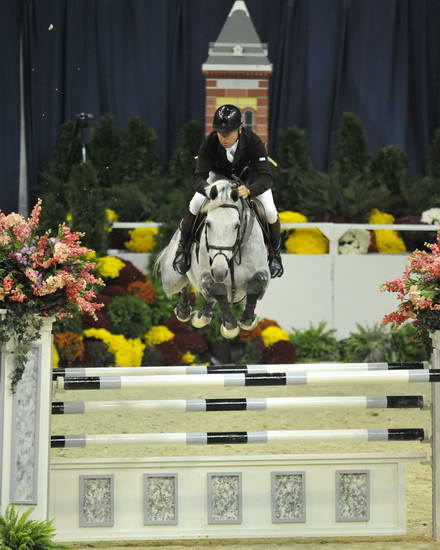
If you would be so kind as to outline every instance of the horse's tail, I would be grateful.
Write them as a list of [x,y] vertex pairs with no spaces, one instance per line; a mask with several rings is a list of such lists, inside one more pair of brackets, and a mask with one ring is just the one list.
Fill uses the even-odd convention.
[[153,270],[154,277],[157,277],[161,269],[161,261],[163,257],[166,253],[168,246],[162,250],[156,258],[154,263]]

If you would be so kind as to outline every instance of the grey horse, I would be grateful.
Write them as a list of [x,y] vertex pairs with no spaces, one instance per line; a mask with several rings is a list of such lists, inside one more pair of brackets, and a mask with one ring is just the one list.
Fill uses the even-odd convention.
[[[190,270],[184,275],[177,273],[172,266],[179,238],[179,230],[176,231],[167,247],[159,254],[155,266],[156,271],[160,271],[162,286],[168,297],[178,294],[179,298],[175,311],[177,318],[184,323],[190,321],[195,328],[201,328],[211,323],[214,305],[219,304],[222,321],[220,332],[224,338],[235,338],[241,329],[252,330],[257,325],[255,311],[256,303],[264,295],[270,277],[269,273],[266,248],[261,228],[248,204],[244,200],[239,198],[235,183],[227,180],[219,180],[207,186],[208,199],[202,209],[206,216],[200,235],[199,244],[192,247]],[[192,311],[188,294],[191,286],[206,299],[204,306],[198,311]],[[245,308],[239,320],[235,319],[230,304],[241,302],[245,298]]]

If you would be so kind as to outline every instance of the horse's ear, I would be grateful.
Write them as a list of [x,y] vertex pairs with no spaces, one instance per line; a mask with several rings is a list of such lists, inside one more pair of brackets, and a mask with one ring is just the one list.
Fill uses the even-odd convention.
[[237,189],[233,189],[230,194],[230,198],[235,202],[238,200],[239,196]]
[[218,190],[216,186],[217,185],[213,185],[210,190],[210,194],[209,195],[211,200],[215,200],[217,198],[218,194]]

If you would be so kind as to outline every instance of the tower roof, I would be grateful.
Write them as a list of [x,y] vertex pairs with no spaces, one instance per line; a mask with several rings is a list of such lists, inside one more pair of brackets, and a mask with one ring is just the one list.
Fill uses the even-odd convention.
[[210,44],[208,58],[202,66],[203,71],[263,71],[272,72],[272,65],[267,58],[267,44],[261,43],[250,16],[245,3],[243,0],[236,0],[220,33],[216,41]]

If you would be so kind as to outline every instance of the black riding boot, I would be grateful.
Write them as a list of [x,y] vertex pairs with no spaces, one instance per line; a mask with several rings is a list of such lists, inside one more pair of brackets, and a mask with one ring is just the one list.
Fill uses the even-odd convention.
[[270,242],[272,250],[269,256],[269,266],[270,270],[271,278],[281,277],[283,275],[284,271],[281,258],[281,243],[280,222],[279,217],[276,222],[272,224],[269,224],[270,236]]
[[180,223],[180,239],[173,263],[173,267],[179,274],[184,274],[190,269],[190,259],[189,242],[193,224],[195,217],[188,209],[184,215]]

